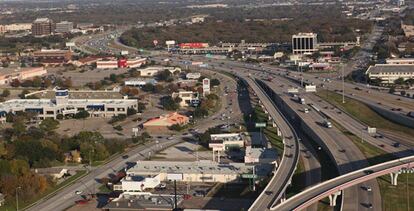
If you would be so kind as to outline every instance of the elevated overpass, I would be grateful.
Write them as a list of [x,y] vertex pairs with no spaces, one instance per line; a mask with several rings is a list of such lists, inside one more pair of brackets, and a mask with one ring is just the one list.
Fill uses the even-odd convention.
[[326,197],[331,197],[347,188],[390,173],[391,178],[391,182],[393,185],[397,185],[397,178],[400,173],[408,171],[413,171],[414,165],[414,156],[409,156],[404,158],[394,160],[369,167],[355,171],[324,182],[314,186],[290,198],[282,203],[271,208],[271,210],[295,210],[293,211],[303,210],[312,204]]

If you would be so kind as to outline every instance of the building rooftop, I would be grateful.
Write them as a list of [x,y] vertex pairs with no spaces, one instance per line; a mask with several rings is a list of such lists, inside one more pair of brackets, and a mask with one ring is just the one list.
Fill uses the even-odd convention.
[[367,71],[367,73],[371,73],[375,74],[382,73],[414,73],[414,65],[395,64],[377,64],[374,66],[370,66]]
[[[242,163],[236,163],[222,164],[211,161],[206,161],[201,161],[190,162],[178,161],[165,161],[161,162],[157,161],[138,161],[135,166],[127,170],[127,174],[146,174],[159,174],[160,172],[173,173],[190,173],[221,174],[237,174],[248,173],[252,172],[253,166]],[[256,167],[256,171],[258,170]]]
[[[91,91],[87,90],[81,91],[77,91],[73,90],[75,91],[69,91],[69,99],[123,99],[123,95],[118,92],[112,91]],[[34,95],[39,98],[50,99],[54,99],[55,97],[55,91],[53,90],[46,90],[35,93]]]
[[36,23],[41,23],[48,22],[51,20],[48,18],[38,18],[33,22]]
[[[131,193],[122,193],[120,197],[113,200],[103,207],[104,209],[113,210],[160,210],[158,211],[165,210],[172,210],[174,199],[174,195],[134,195]],[[182,195],[177,195],[177,203],[180,204],[183,199]]]

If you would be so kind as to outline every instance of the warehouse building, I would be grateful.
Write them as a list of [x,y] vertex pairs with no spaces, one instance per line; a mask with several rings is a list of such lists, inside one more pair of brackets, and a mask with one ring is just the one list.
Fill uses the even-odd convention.
[[376,64],[375,66],[371,66],[367,69],[366,73],[371,80],[376,79],[381,79],[382,83],[386,84],[390,84],[394,83],[397,79],[401,78],[405,80],[410,79],[414,79],[414,65],[400,64]]
[[72,52],[69,50],[49,49],[41,49],[40,51],[36,51],[33,53],[33,57],[35,61],[41,63],[45,65],[62,64],[66,63],[71,60],[72,56]]
[[253,174],[259,177],[267,176],[272,170],[272,165],[250,165],[243,163],[219,163],[207,160],[190,162],[184,161],[137,161],[135,166],[127,170],[125,178],[121,180],[121,184],[114,185],[114,190],[119,190],[124,192],[143,192],[156,187],[163,181],[199,182],[208,183],[238,183],[243,181],[241,180]]

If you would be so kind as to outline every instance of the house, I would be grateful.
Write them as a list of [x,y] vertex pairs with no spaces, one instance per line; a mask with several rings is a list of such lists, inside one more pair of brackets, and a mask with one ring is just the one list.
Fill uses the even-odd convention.
[[68,169],[62,168],[36,168],[38,169],[34,169],[34,172],[40,175],[49,176],[56,180],[60,179],[64,177],[64,175],[68,174]]
[[168,130],[169,127],[176,124],[180,125],[184,125],[188,123],[189,123],[189,117],[180,114],[176,112],[165,115],[162,115],[159,117],[152,119],[149,120],[143,124],[143,128],[152,131],[156,132],[157,131],[164,131]]

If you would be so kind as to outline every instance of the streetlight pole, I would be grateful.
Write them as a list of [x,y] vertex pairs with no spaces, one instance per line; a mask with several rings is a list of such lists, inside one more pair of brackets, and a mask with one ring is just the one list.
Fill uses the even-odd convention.
[[18,198],[18,190],[22,188],[19,186],[16,188],[16,211],[20,210],[19,209]]
[[344,90],[344,67],[345,66],[341,65],[342,73],[342,101],[343,105],[345,102],[345,98],[344,93],[345,95]]

